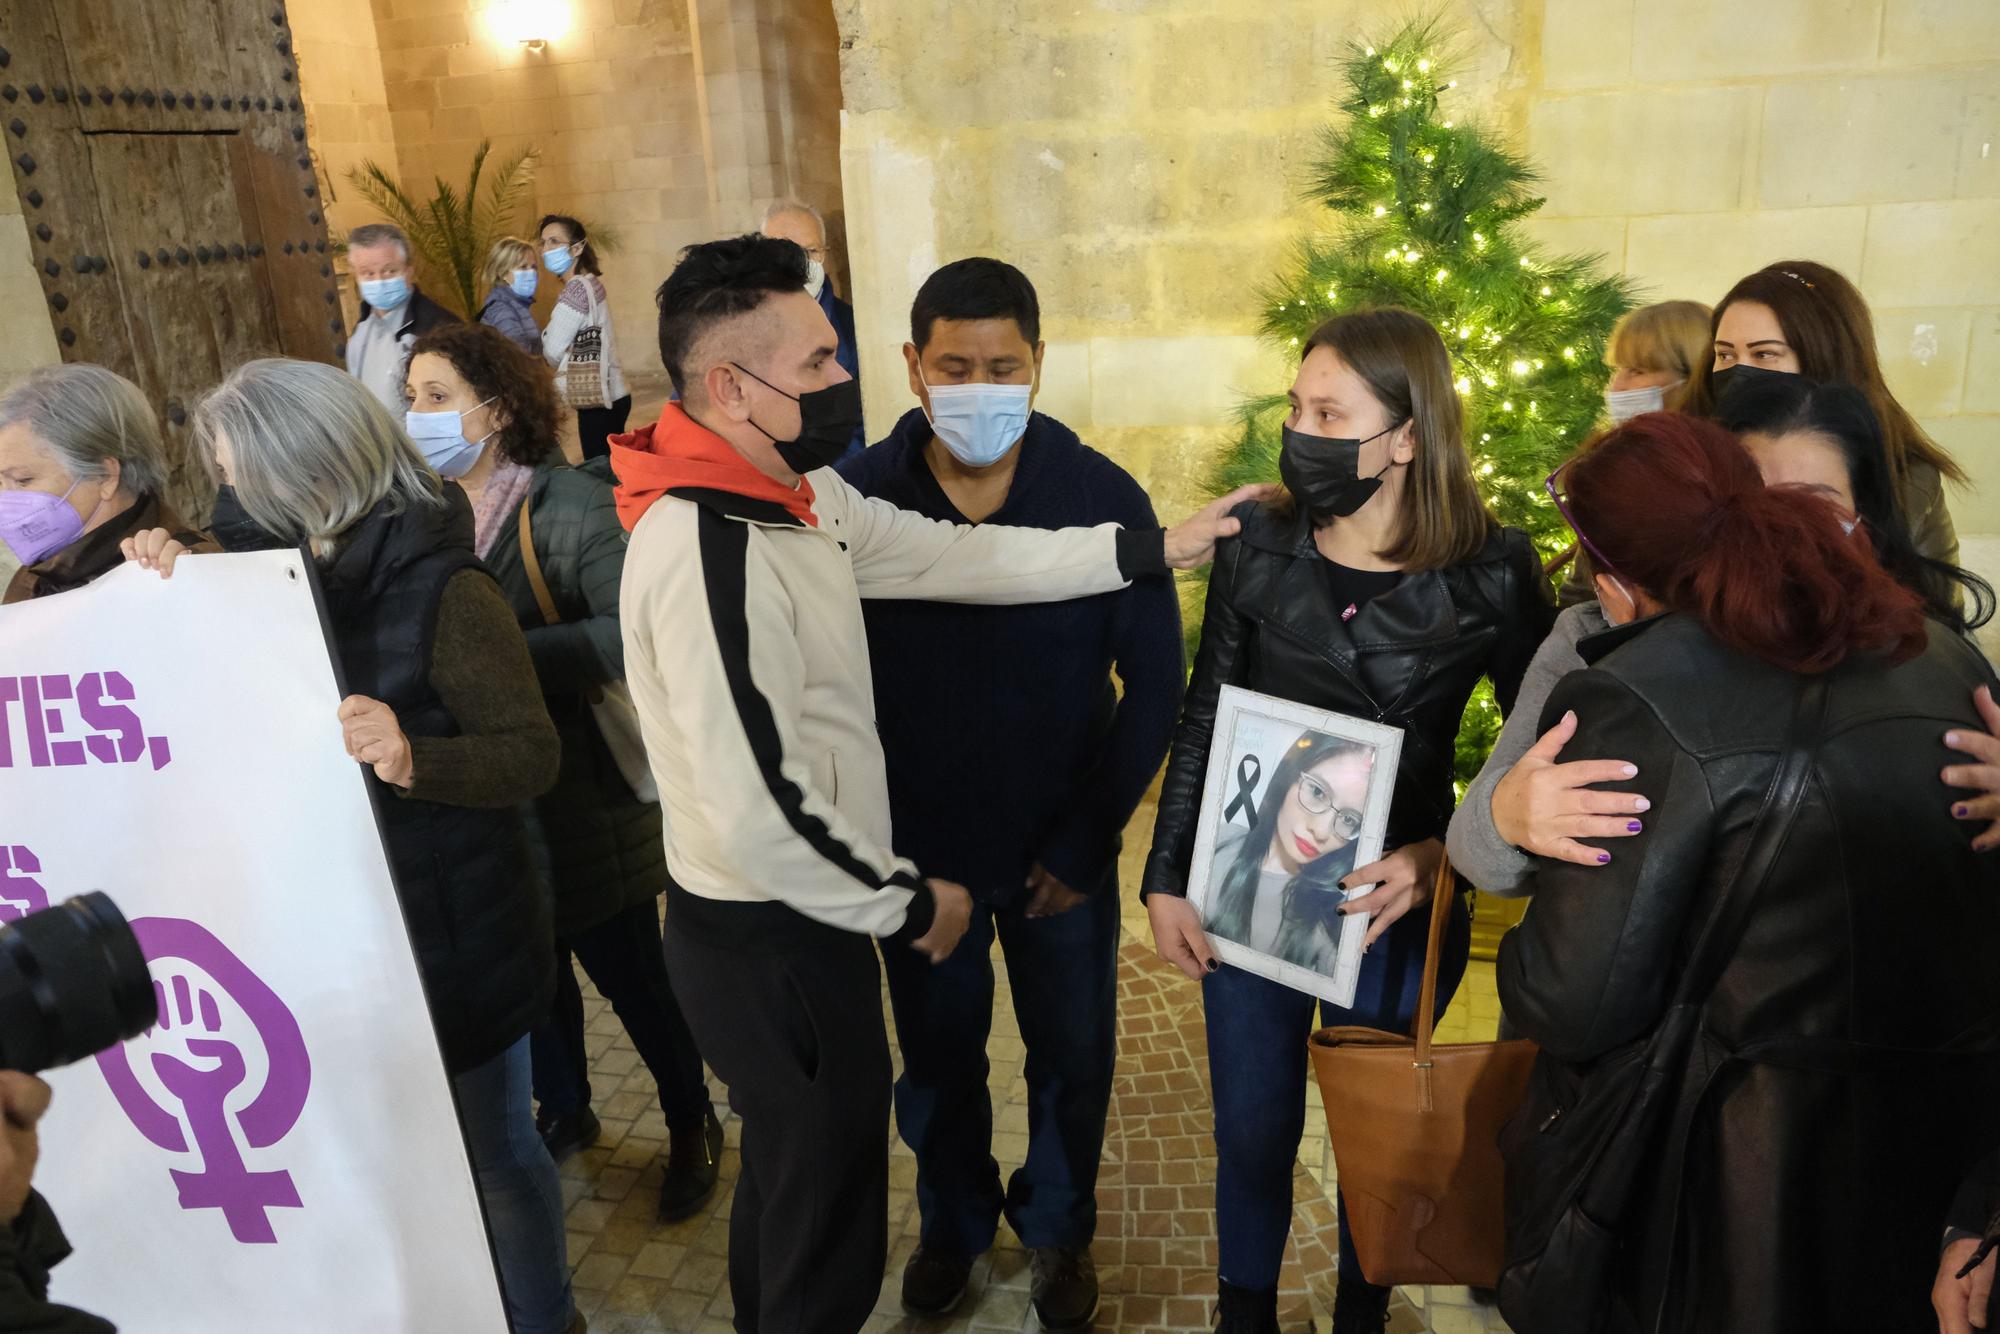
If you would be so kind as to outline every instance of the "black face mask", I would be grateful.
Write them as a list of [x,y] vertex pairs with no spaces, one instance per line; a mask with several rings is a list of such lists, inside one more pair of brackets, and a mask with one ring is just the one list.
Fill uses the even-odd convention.
[[218,489],[209,524],[209,531],[226,553],[284,549],[293,545],[273,535],[259,525],[243,508],[232,485],[220,485]]
[[751,418],[751,424],[772,440],[785,466],[802,475],[838,462],[845,454],[863,420],[861,396],[858,381],[852,379],[798,396],[787,393],[742,366],[737,367],[761,384],[799,403],[801,416],[800,434],[792,441],[781,441]]
[[1730,397],[1744,392],[1754,386],[1767,384],[1781,377],[1790,378],[1791,373],[1737,363],[1711,373],[1710,380],[1714,402],[1718,408]]
[[1365,440],[1318,437],[1283,428],[1279,465],[1282,482],[1305,509],[1316,526],[1352,515],[1370,500],[1382,486],[1382,477],[1397,463],[1392,459],[1379,473],[1363,479],[1358,473],[1361,446],[1401,427],[1400,422]]

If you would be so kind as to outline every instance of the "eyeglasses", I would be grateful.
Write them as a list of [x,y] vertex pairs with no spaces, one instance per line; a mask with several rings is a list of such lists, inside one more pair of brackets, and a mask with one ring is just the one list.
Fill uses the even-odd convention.
[[1574,456],[1549,474],[1545,481],[1545,488],[1563,518],[1576,534],[1579,542],[1595,561],[1601,572],[1617,575],[1617,568],[1591,541],[1578,524],[1559,481],[1563,474],[1576,460]]
[[1352,840],[1360,831],[1364,818],[1361,812],[1351,809],[1336,809],[1333,796],[1320,781],[1308,773],[1300,776],[1296,788],[1301,806],[1310,814],[1335,813],[1335,833],[1344,840]]

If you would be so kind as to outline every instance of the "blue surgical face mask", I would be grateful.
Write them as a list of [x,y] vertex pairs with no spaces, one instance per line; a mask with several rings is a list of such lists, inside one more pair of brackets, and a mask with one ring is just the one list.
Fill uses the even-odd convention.
[[510,287],[514,294],[524,300],[532,299],[537,289],[538,281],[538,272],[532,267],[517,269],[512,272]]
[[[425,412],[411,410],[406,413],[406,427],[408,434],[440,477],[450,480],[463,477],[474,468],[493,432],[477,441],[468,441],[463,434],[463,413],[456,410]],[[494,400],[489,399],[475,405],[475,410]]]
[[1024,437],[1031,412],[1034,384],[1000,384],[978,383],[932,386],[924,382],[930,401],[929,417],[935,435],[958,461],[968,467],[986,467],[996,462]]
[[373,311],[392,311],[398,309],[409,300],[412,290],[407,277],[399,276],[389,278],[364,280],[359,284],[363,298]]
[[543,262],[552,274],[560,276],[566,273],[574,263],[574,257],[566,246],[542,251]]

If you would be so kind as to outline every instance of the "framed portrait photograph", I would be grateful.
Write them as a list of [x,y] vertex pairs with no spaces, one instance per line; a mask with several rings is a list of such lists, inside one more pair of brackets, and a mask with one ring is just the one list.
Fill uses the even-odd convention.
[[1369,917],[1337,912],[1348,896],[1338,885],[1343,876],[1380,858],[1400,755],[1401,729],[1309,707],[1228,685],[1220,693],[1188,893],[1221,960],[1344,1007],[1353,1004]]

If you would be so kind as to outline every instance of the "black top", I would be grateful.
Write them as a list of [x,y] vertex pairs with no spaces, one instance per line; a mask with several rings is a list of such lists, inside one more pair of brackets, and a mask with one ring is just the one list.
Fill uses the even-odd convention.
[[[1104,889],[1115,871],[1120,834],[1161,764],[1180,708],[1184,660],[1177,597],[1171,580],[1155,573],[1124,590],[1060,603],[1000,607],[884,600],[863,602],[897,850],[931,874],[964,884],[982,899],[1004,902],[1021,894],[1030,866],[1038,862],[1077,893]],[[1159,533],[1147,495],[1131,477],[1052,418],[1033,414],[1006,501],[988,522],[1043,529],[1122,523],[1129,543],[1150,542],[1157,570]],[[861,492],[933,519],[964,523],[923,457],[932,432],[921,410],[912,410],[885,441],[840,465],[841,475]],[[1121,700],[1111,685],[1114,665],[1125,690]]]
[[1403,578],[1402,571],[1364,571],[1345,566],[1328,558],[1323,560],[1323,570],[1332,601],[1343,621],[1350,621],[1377,596],[1385,594],[1397,586]]

